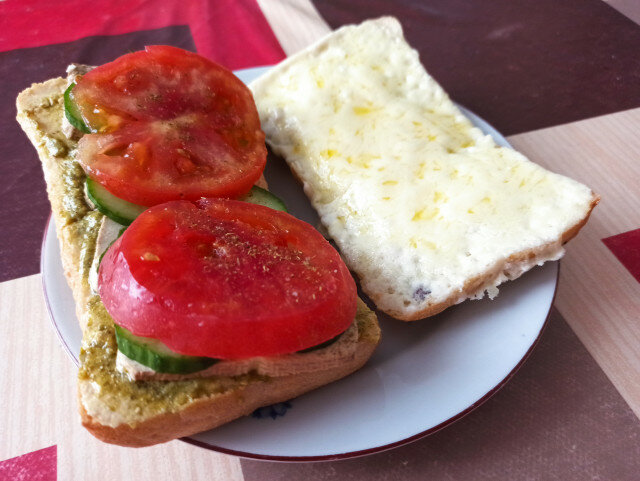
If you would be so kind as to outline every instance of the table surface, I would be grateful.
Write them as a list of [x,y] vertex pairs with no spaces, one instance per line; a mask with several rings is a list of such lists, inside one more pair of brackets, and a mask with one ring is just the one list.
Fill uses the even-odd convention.
[[[0,356],[5,363],[0,373],[0,479],[135,479],[304,480],[487,479],[637,480],[640,463],[640,170],[640,5],[636,0],[399,0],[333,0],[225,0],[167,1],[158,6],[142,0],[47,3],[9,0],[0,3],[0,79],[0,142],[5,156],[0,166],[0,199],[6,213],[0,220],[0,318],[5,329],[0,339]],[[39,267],[40,245],[49,207],[37,156],[14,120],[16,94],[31,83],[62,74],[67,62],[101,63],[150,43],[166,43],[197,51],[234,69],[275,63],[342,25],[384,15],[397,16],[428,70],[456,100],[493,124],[516,148],[541,165],[584,182],[603,197],[588,224],[571,244],[561,265],[559,287],[549,324],[532,356],[509,383],[485,404],[448,428],[417,442],[375,455],[343,461],[297,464],[244,460],[176,441],[149,448],[131,449],[103,444],[84,431],[77,421],[75,394],[76,371],[50,327],[41,287]]]

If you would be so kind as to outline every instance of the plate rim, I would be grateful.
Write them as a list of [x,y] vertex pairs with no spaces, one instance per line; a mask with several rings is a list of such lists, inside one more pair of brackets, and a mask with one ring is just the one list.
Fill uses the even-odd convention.
[[[534,340],[520,360],[504,378],[471,405],[435,426],[400,440],[366,449],[333,454],[310,456],[289,456],[260,454],[226,448],[195,439],[189,436],[177,440],[208,450],[247,459],[281,462],[317,462],[350,459],[369,455],[385,451],[409,444],[435,433],[445,428],[466,416],[486,402],[508,383],[529,358],[539,342],[549,323],[551,313],[557,296],[560,270],[560,261],[555,261],[557,268],[553,293],[546,316]],[[45,225],[41,246],[40,265],[41,283],[49,320],[63,348],[77,367],[80,361],[75,355],[63,335],[54,317],[44,272],[46,249],[50,226],[54,221],[50,212]],[[460,104],[456,103],[465,115],[481,121],[504,140],[507,146],[512,147],[502,134],[484,119]],[[235,74],[253,71],[265,71],[273,66],[260,66],[234,71]]]
[[412,443],[435,433],[455,423],[482,405],[492,397],[509,382],[529,358],[538,344],[544,332],[548,326],[551,313],[557,293],[557,288],[561,263],[558,262],[554,292],[550,305],[549,310],[537,336],[525,354],[511,371],[494,387],[474,403],[462,411],[435,426],[406,438],[390,443],[367,449],[335,454],[315,456],[291,456],[265,455],[234,450],[206,443],[189,437],[179,438],[179,440],[208,450],[249,459],[265,461],[302,463],[307,462],[320,462],[333,461],[357,458],[386,451]]
[[[78,368],[79,366],[79,360],[75,355],[62,334],[54,317],[49,296],[47,289],[47,285],[45,273],[45,258],[46,246],[49,234],[51,222],[55,224],[52,211],[50,211],[45,225],[43,238],[41,244],[40,267],[42,289],[49,320],[53,327],[56,333],[56,335],[64,350]],[[67,281],[66,276],[65,277],[65,281]]]

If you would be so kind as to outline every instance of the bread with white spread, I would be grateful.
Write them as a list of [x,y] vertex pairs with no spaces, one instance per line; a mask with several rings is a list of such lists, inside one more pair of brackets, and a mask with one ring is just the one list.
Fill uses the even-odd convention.
[[537,265],[563,257],[563,245],[584,225],[599,199],[590,189],[580,183],[542,168],[514,150],[496,145],[492,137],[475,128],[421,64],[417,52],[406,43],[398,20],[387,17],[340,29],[278,65],[250,84],[269,146],[288,162],[350,268],[358,274],[363,291],[384,311],[401,320],[415,320],[430,316],[462,301],[497,295],[497,285],[515,278]]

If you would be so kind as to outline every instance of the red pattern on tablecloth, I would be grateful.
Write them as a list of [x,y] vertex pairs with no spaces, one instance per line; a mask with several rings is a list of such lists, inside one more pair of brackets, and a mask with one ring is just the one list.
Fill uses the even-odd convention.
[[640,47],[640,29],[637,24],[601,0],[481,0],[431,0],[424,2],[413,0],[347,0],[315,1],[314,4],[331,28],[382,15],[394,15],[400,19],[409,43],[417,48],[428,71],[442,85],[452,98],[485,119],[504,135],[512,135],[629,109],[640,107],[640,63],[637,58]]
[[640,228],[602,239],[603,242],[624,266],[634,277],[640,283]]
[[0,480],[23,481],[56,481],[57,477],[57,446],[55,445],[49,447],[13,458],[0,462]]
[[[15,99],[19,92],[31,84],[64,74],[65,67],[71,62],[98,64],[110,61],[128,51],[142,49],[145,45],[162,43],[194,50],[232,69],[252,67],[276,63],[286,57],[255,0],[165,0],[158,2],[143,0],[110,0],[49,2],[25,0],[0,2],[0,78],[4,79],[0,95],[0,143],[4,148],[0,177],[2,184],[0,202],[7,213],[0,222],[0,282],[38,272],[39,248],[43,227],[49,211],[40,165],[34,150],[20,130],[15,120]],[[31,192],[29,203],[25,202],[24,192]]]
[[0,2],[0,17],[4,26],[0,32],[0,51],[68,42],[93,35],[113,35],[177,25],[189,25],[199,53],[234,69],[277,63],[285,57],[284,53],[255,0],[196,0],[192,1],[166,0],[159,2],[151,2],[147,0],[129,0],[123,1],[97,0],[91,3],[91,11],[86,14],[88,3],[77,0],[67,0],[63,2],[47,2],[30,0],[21,2]]

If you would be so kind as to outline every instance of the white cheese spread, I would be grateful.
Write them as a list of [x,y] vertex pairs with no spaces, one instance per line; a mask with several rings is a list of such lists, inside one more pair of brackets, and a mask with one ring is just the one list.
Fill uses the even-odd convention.
[[125,227],[105,216],[104,216],[101,223],[96,240],[94,255],[88,278],[89,285],[93,293],[98,293],[98,269],[101,257],[112,243],[118,239],[119,231]]
[[[358,273],[364,290],[383,311],[410,316],[463,292],[471,279],[486,275],[487,280],[471,297],[497,293],[496,285],[508,278],[514,278],[534,265],[563,256],[559,237],[588,213],[592,199],[591,191],[582,184],[543,169],[512,149],[497,146],[492,138],[473,126],[419,62],[418,53],[405,43],[399,23],[388,18],[340,29],[320,43],[280,64],[251,85],[266,136],[273,149],[284,157],[303,183],[306,192],[351,269]],[[510,266],[510,256],[533,249],[536,257]],[[457,301],[470,297],[463,293]]]

